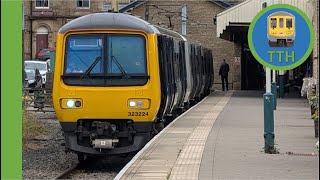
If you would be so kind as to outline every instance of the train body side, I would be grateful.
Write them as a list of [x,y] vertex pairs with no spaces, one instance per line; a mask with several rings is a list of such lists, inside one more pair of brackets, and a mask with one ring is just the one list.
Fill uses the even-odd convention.
[[213,63],[211,51],[203,47],[190,44],[190,46],[186,43],[164,35],[158,35],[158,47],[161,88],[161,103],[158,115],[158,120],[163,121],[170,121],[174,117],[182,113],[181,110],[186,109],[191,105],[193,105],[198,102],[204,97],[210,94],[210,89],[213,83]]

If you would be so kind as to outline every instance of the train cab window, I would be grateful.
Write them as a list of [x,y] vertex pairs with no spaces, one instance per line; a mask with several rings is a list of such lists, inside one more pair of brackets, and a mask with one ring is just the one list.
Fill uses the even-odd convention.
[[292,18],[287,18],[286,21],[286,27],[288,28],[292,28],[293,24],[292,22]]
[[[102,62],[102,61],[95,63],[94,62],[99,60],[99,58],[101,58],[103,54],[102,41],[102,36],[82,35],[72,35],[67,38],[66,47],[66,53],[64,73],[67,74],[82,74],[87,71],[90,67],[91,65],[93,66],[91,71],[89,72],[92,74],[99,74],[103,73]],[[94,66],[92,65],[95,64]]]
[[272,28],[276,28],[277,26],[277,19],[275,18],[271,18],[271,26]]
[[284,20],[285,19],[281,18],[279,20],[279,27],[282,28],[284,27]]
[[107,47],[108,51],[108,61],[107,70],[108,74],[119,74],[124,73],[128,75],[147,75],[146,64],[146,55],[145,40],[143,36],[137,35],[108,35],[108,43]]
[[65,43],[65,50],[64,69],[62,77],[63,80],[66,85],[83,86],[126,86],[143,85],[147,83],[149,78],[147,74],[146,51],[146,44],[144,36],[140,35],[133,35],[127,34],[123,35],[119,34],[80,34],[76,35],[69,35]]

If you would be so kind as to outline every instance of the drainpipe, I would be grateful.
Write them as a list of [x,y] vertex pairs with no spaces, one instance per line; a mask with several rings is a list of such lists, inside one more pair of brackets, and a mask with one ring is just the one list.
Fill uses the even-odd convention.
[[30,23],[30,59],[34,58],[32,56],[33,49],[32,45],[33,37],[32,39],[33,31],[32,20],[31,15],[32,17],[33,6],[32,5],[33,3],[32,2],[34,1],[30,1],[30,13],[29,17]]
[[22,0],[22,87],[24,87],[25,77],[26,79],[24,71],[24,58],[25,60],[24,55],[24,39],[25,25],[24,10],[24,3]]

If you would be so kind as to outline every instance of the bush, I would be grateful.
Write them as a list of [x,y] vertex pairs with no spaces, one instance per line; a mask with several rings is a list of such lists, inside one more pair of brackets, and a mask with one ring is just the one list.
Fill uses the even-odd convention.
[[317,111],[318,111],[319,105],[319,96],[317,95],[312,95],[314,96],[310,96],[308,97],[309,103],[309,105]]
[[319,114],[317,110],[312,116],[312,119],[317,120],[319,119]]

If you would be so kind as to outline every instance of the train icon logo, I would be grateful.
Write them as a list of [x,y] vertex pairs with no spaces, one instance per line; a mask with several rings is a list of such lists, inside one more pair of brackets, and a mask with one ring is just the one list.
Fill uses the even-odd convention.
[[280,12],[275,12],[268,16],[268,31],[267,35],[269,42],[269,46],[272,47],[292,47],[294,42],[295,36],[295,18],[292,14],[282,11]]
[[315,40],[314,29],[310,20],[311,17],[307,16],[305,12],[294,6],[286,4],[273,4],[261,10],[253,19],[250,24],[248,34],[248,42],[250,50],[252,54],[258,62],[264,66],[274,70],[289,70],[299,66],[309,57],[313,49]]

